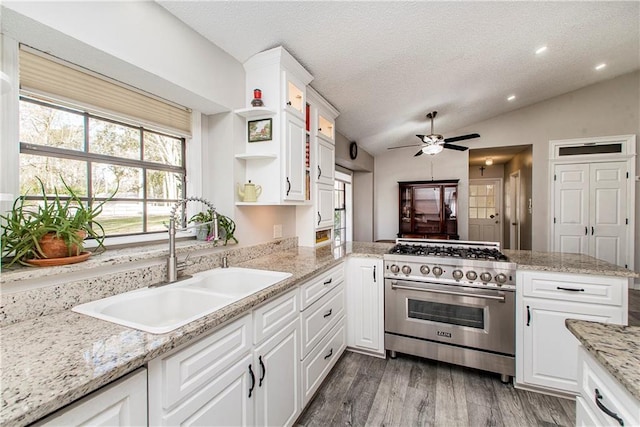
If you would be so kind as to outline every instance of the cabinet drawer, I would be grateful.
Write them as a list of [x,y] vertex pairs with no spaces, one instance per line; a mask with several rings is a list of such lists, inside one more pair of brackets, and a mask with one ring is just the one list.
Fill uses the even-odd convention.
[[[149,374],[150,406],[157,406],[152,401],[160,399],[162,409],[167,410],[210,382],[222,373],[226,371],[229,366],[241,358],[244,353],[248,354],[252,348],[252,318],[250,314],[245,316],[224,327],[220,330],[200,340],[194,344],[168,356],[156,358],[149,362]],[[161,399],[156,395],[162,393]]]
[[610,277],[578,275],[567,275],[535,272],[537,273],[524,273],[518,276],[522,278],[520,285],[523,290],[523,295],[540,298],[610,305],[622,305],[623,296],[622,292],[626,287],[627,279]]
[[579,365],[581,382],[580,387],[580,393],[586,404],[596,416],[605,421],[607,425],[618,425],[616,419],[606,414],[604,410],[598,407],[596,401],[598,401],[610,411],[616,414],[619,418],[623,420],[625,426],[640,425],[640,402],[628,393],[626,389],[615,380],[609,373],[605,371],[593,357],[581,346],[579,349]]
[[254,343],[259,344],[267,338],[272,336],[298,316],[300,312],[299,303],[299,293],[297,287],[284,295],[254,310],[253,314],[254,318]]
[[327,293],[339,283],[343,282],[344,276],[344,268],[343,264],[341,264],[325,272],[306,282],[300,287],[301,291],[301,310],[304,310]]
[[302,345],[301,358],[304,359],[307,355],[318,343],[326,334],[344,315],[345,301],[344,284],[341,283],[323,297],[315,304],[307,310],[303,311],[301,315],[302,329]]
[[302,362],[303,392],[303,407],[308,403],[344,350],[346,346],[346,334],[343,317],[325,337]]

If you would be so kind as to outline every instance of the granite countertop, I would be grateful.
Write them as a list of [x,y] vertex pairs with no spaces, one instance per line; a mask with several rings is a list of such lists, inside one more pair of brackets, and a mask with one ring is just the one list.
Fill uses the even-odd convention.
[[142,366],[162,354],[212,331],[219,325],[244,313],[268,299],[280,294],[301,282],[339,263],[348,255],[380,258],[393,245],[377,243],[355,243],[335,248],[327,247],[316,249],[300,247],[259,257],[235,266],[291,272],[291,277],[167,334],[155,335],[121,326],[76,313],[69,310],[16,323],[0,329],[1,349],[1,362],[2,406],[0,410],[0,425],[23,425],[33,422],[75,400]]
[[567,319],[565,322],[568,329],[573,333],[588,352],[615,378],[622,384],[630,394],[640,401],[640,326],[627,326],[572,319]]
[[640,274],[630,270],[590,256],[582,254],[551,252],[544,252],[521,250],[510,250],[506,249],[501,251],[508,257],[509,261],[517,264],[517,269],[522,270],[530,270],[556,272],[563,272],[577,274],[591,274],[624,277],[633,278],[640,277]]

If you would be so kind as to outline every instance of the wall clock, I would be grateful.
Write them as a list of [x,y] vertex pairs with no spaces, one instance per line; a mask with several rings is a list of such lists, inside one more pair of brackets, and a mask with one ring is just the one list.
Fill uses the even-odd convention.
[[350,158],[354,161],[357,157],[358,153],[358,147],[356,142],[354,141],[355,142],[351,142],[349,149]]

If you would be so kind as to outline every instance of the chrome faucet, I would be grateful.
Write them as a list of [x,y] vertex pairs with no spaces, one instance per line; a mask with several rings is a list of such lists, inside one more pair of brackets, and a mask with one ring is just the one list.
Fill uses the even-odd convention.
[[169,225],[169,255],[167,261],[167,283],[172,283],[178,281],[178,272],[186,268],[186,263],[179,263],[178,260],[175,249],[175,239],[176,231],[183,231],[196,226],[180,228],[176,228],[176,211],[181,206],[186,206],[187,202],[194,201],[200,202],[208,206],[212,212],[212,227],[213,231],[211,241],[217,242],[219,238],[218,219],[216,209],[210,201],[199,197],[188,197],[175,203],[170,212]]

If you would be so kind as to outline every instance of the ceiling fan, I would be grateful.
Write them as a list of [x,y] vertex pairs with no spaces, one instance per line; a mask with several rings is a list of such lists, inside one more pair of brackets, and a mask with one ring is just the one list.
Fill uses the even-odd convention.
[[480,137],[480,135],[476,133],[458,136],[449,138],[445,138],[439,134],[434,134],[433,129],[433,121],[437,114],[437,111],[433,111],[425,116],[431,121],[431,131],[429,135],[415,135],[422,140],[422,144],[416,144],[393,147],[388,147],[388,149],[394,149],[412,147],[421,146],[421,149],[414,156],[419,156],[424,153],[434,155],[440,152],[445,148],[460,151],[468,150],[468,147],[451,144],[453,142],[461,141]]

